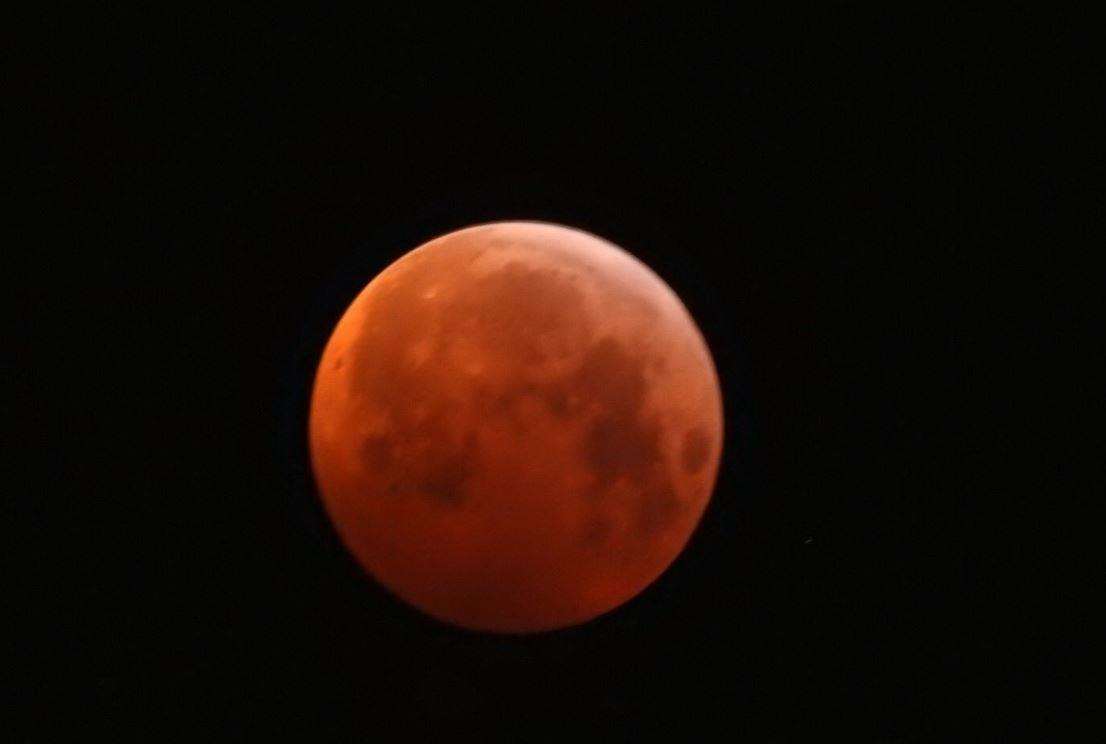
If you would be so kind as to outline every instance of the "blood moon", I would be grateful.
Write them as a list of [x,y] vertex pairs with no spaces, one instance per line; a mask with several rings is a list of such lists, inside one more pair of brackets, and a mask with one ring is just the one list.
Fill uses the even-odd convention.
[[711,356],[692,318],[673,291],[647,267],[625,251],[591,234],[547,223],[505,222],[475,226],[447,234],[408,252],[369,283],[341,317],[324,350],[315,379],[309,418],[310,456],[320,495],[342,541],[365,570],[402,599],[438,619],[470,629],[514,633],[548,630],[585,622],[628,601],[658,577],[684,548],[712,493],[722,445],[721,395]]

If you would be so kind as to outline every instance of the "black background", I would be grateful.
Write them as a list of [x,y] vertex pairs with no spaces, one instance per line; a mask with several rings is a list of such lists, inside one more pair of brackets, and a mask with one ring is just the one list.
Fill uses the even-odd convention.
[[[950,462],[931,447],[951,381],[930,362],[955,341],[942,315],[954,238],[957,166],[942,90],[950,74],[939,33],[923,20],[592,17],[535,18],[521,12],[496,24],[465,17],[431,27],[383,15],[357,25],[342,19],[115,17],[79,45],[56,44],[30,58],[27,92],[48,146],[32,165],[46,179],[39,195],[62,215],[40,226],[50,284],[27,283],[25,300],[54,312],[34,328],[38,368],[63,371],[33,417],[80,444],[57,449],[39,484],[49,505],[32,506],[32,618],[39,629],[21,699],[42,724],[95,723],[148,734],[175,730],[374,736],[393,728],[464,735],[592,730],[628,739],[661,726],[708,726],[733,735],[763,728],[781,738],[842,727],[867,736],[912,740],[937,737],[962,701],[962,568]],[[685,553],[659,581],[631,603],[586,626],[534,637],[506,638],[460,632],[409,611],[361,575],[337,543],[316,502],[305,458],[304,415],[314,365],[333,323],[367,279],[431,236],[477,222],[518,218],[563,222],[601,235],[638,255],[676,290],[704,330],[724,386],[727,446],[713,502]]]

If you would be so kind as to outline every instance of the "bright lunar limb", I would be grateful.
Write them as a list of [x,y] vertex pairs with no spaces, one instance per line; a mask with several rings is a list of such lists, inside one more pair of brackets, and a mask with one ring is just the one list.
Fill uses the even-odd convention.
[[621,249],[591,234],[545,222],[505,222],[474,226],[441,236],[404,255],[369,283],[341,317],[326,346],[316,374],[309,417],[310,455],[319,493],[341,540],[366,571],[400,598],[436,618],[469,629],[514,633],[550,630],[584,622],[627,602],[657,578],[683,549],[710,499],[722,451],[722,406],[718,380],[708,348],[688,312],[673,291],[645,265]]

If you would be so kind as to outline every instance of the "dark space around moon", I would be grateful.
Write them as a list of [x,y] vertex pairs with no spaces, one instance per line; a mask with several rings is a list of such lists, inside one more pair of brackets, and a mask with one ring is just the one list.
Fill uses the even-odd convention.
[[[649,732],[715,730],[731,739],[790,740],[841,729],[853,740],[935,740],[966,701],[983,717],[998,705],[993,688],[959,689],[965,551],[953,470],[937,425],[949,415],[948,377],[932,364],[951,344],[946,263],[960,246],[949,235],[948,128],[921,94],[937,79],[926,46],[891,62],[905,29],[873,20],[848,38],[828,31],[838,11],[792,23],[731,19],[598,18],[554,30],[526,13],[508,33],[431,32],[378,17],[364,27],[246,17],[233,30],[209,19],[156,26],[151,19],[118,19],[113,33],[69,50],[48,46],[67,73],[35,83],[50,147],[51,203],[64,209],[47,282],[27,282],[19,297],[58,320],[25,322],[37,372],[16,382],[49,390],[24,418],[67,440],[16,435],[41,455],[18,586],[31,600],[13,605],[35,630],[19,643],[27,660],[16,698],[44,741],[57,726],[220,739],[254,732],[303,738],[381,738],[394,729],[421,738],[487,733],[491,740],[578,732],[636,741]],[[448,312],[412,309],[361,329],[365,342],[327,362],[338,378],[357,368],[358,395],[381,403],[393,437],[365,428],[351,450],[358,467],[381,473],[381,500],[462,515],[491,490],[482,456],[541,427],[574,435],[527,454],[538,466],[495,476],[551,489],[584,482],[571,550],[632,564],[690,512],[720,453],[713,494],[671,564],[631,599],[583,625],[518,637],[467,630],[422,614],[366,575],[327,515],[312,468],[308,431],[312,389],[329,336],[366,283],[414,247],[467,225],[520,220],[567,224],[626,248],[670,287],[695,321],[717,371],[723,427],[656,416],[689,403],[678,389],[650,402],[681,359],[654,353],[644,329],[607,328],[617,317],[650,318],[649,300],[627,295],[589,313],[576,313],[587,267],[545,275],[523,262],[455,280],[476,288]],[[489,364],[469,397],[419,408],[423,387],[467,374],[464,343],[410,344],[431,323],[437,338],[478,339],[481,349],[512,348],[534,374]],[[624,517],[603,508],[631,486],[644,495]],[[541,543],[517,542],[513,554],[542,566]],[[451,432],[448,443],[427,449],[419,427]],[[462,550],[461,578],[482,566],[478,552]],[[493,566],[507,588],[521,566]]]

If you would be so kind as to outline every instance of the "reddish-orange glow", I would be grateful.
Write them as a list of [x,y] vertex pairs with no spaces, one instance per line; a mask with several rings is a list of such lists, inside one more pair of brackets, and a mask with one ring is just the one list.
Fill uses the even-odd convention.
[[311,401],[309,440],[313,467],[322,500],[342,540],[366,571],[404,600],[435,617],[467,628],[505,632],[530,632],[578,624],[620,605],[651,583],[681,552],[710,498],[722,448],[722,418],[719,385],[708,349],[681,301],[655,274],[626,252],[591,235],[555,225],[518,222],[477,226],[445,235],[403,256],[366,286],[336,326],[321,358]]

